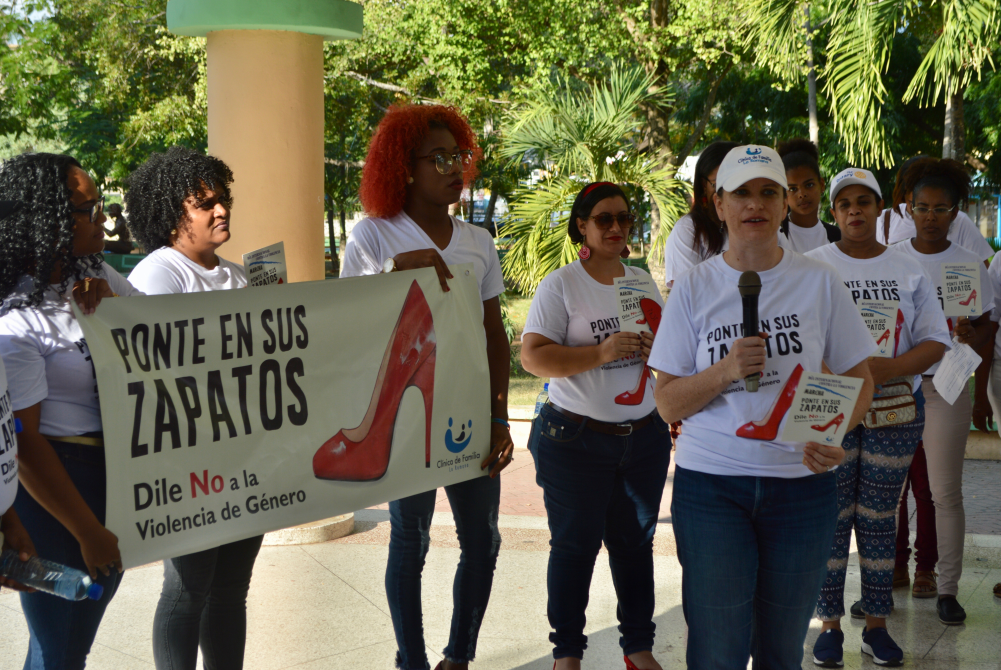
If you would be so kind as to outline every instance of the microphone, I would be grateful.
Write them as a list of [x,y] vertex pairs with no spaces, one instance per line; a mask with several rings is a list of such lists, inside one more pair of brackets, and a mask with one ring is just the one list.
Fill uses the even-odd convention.
[[[743,272],[738,281],[738,288],[742,298],[743,312],[743,333],[744,337],[758,336],[758,299],[761,289],[761,283],[759,275],[752,271]],[[745,378],[747,392],[757,392],[761,373],[755,373]]]

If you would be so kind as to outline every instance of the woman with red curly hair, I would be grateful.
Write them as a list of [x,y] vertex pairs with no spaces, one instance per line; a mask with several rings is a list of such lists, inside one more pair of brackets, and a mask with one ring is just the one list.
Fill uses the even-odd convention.
[[[360,189],[361,204],[371,216],[357,223],[347,244],[341,278],[435,267],[443,290],[448,292],[449,264],[473,263],[479,282],[490,377],[491,410],[491,453],[481,462],[481,468],[490,468],[491,475],[444,487],[454,515],[461,555],[453,587],[453,610],[450,637],[437,670],[465,669],[473,659],[479,628],[488,602],[501,538],[497,528],[501,470],[513,460],[513,445],[507,420],[507,399],[510,357],[509,343],[502,323],[499,296],[505,291],[499,261],[491,234],[449,215],[449,206],[457,202],[464,187],[472,181],[480,151],[468,122],[455,108],[437,105],[393,106],[377,127],[367,156]],[[404,670],[429,670],[425,648],[421,603],[421,574],[429,544],[429,532],[438,491],[434,490],[390,502],[391,532],[386,579],[386,591],[398,645],[397,666]]]

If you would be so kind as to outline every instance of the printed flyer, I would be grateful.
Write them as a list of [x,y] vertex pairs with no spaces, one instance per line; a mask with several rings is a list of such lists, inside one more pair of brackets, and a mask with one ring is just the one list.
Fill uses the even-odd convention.
[[[652,332],[644,311],[643,299],[659,308],[658,304],[651,297],[657,289],[650,278],[636,276],[627,276],[614,279],[614,284],[618,305],[620,331],[633,333]],[[649,305],[646,312],[650,311]]]
[[818,373],[803,372],[785,422],[781,440],[788,442],[814,442],[839,446],[849,429],[848,423],[863,385],[862,379]]
[[451,267],[450,292],[443,292],[433,268],[348,279],[265,286],[258,289],[105,299],[91,317],[77,313],[95,366],[106,442],[107,527],[117,535],[126,568],[194,552],[279,529],[304,524],[487,474],[479,465],[490,451],[489,373],[483,339],[469,336],[482,330],[480,293],[472,264]]
[[878,349],[872,355],[876,357],[894,358],[894,350],[897,339],[898,317],[902,325],[902,316],[898,311],[898,301],[858,300],[857,306],[864,321],[876,343]]
[[283,241],[248,253],[243,255],[243,262],[247,277],[249,287],[267,286],[273,284],[283,284],[288,282],[284,246]]
[[951,405],[955,403],[961,392],[967,392],[969,378],[974,374],[982,359],[971,347],[954,340],[951,349],[945,353],[938,368],[932,378],[937,392]]
[[942,297],[944,313],[948,317],[968,317],[973,318],[982,315],[982,304],[977,294],[977,290],[980,286],[980,274],[983,267],[978,263],[942,263]]

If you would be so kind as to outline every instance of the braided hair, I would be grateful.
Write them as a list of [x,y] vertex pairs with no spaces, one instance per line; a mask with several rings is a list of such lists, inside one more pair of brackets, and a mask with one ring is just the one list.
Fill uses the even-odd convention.
[[[0,221],[0,299],[3,311],[39,305],[50,286],[53,272],[59,267],[58,292],[62,295],[72,282],[94,274],[104,264],[101,254],[83,257],[73,256],[75,219],[68,180],[70,169],[82,167],[72,156],[47,153],[24,153],[0,164],[0,200],[18,201],[19,207]],[[9,300],[24,275],[33,277],[33,286],[26,299]]]
[[173,146],[165,153],[154,153],[130,175],[127,182],[128,189],[124,199],[129,214],[128,227],[133,237],[146,254],[171,244],[171,230],[182,228],[187,220],[184,204],[188,197],[202,197],[207,190],[214,191],[222,204],[231,210],[233,201],[230,187],[233,181],[233,172],[221,159],[179,146]]

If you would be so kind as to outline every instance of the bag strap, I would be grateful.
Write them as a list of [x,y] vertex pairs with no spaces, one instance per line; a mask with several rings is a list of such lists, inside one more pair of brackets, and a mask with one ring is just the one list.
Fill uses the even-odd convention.
[[891,210],[887,209],[884,213],[883,220],[884,244],[889,245],[889,231],[891,214]]
[[828,242],[831,243],[839,241],[843,238],[840,229],[835,225],[828,224],[822,221],[820,223],[824,226]]

